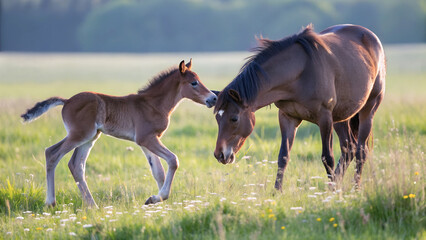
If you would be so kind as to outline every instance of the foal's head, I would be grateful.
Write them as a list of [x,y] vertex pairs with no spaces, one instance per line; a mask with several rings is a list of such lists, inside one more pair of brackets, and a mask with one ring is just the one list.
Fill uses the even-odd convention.
[[191,71],[192,63],[192,58],[189,63],[185,65],[184,60],[179,64],[179,68],[181,85],[181,93],[183,97],[190,99],[201,104],[205,104],[209,108],[213,107],[216,103],[217,97],[215,94],[205,87],[205,86],[201,81],[198,76],[195,72]]
[[254,128],[255,122],[255,115],[251,108],[242,100],[238,92],[232,89],[227,92],[220,93],[218,102],[221,106],[216,106],[216,118],[219,128],[217,141],[214,155],[218,161],[224,164],[233,163],[235,160],[235,155],[241,148],[248,136],[250,135]]

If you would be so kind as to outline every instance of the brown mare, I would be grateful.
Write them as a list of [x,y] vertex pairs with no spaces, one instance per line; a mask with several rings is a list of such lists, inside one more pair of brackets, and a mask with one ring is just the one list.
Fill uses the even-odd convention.
[[[279,108],[279,122],[282,138],[278,161],[278,169],[275,188],[281,191],[283,174],[289,160],[289,155],[297,129],[303,119],[319,126],[322,142],[322,160],[330,181],[341,180],[350,162],[356,157],[355,184],[359,187],[363,165],[366,160],[368,149],[367,142],[371,135],[374,115],[383,98],[385,89],[385,55],[380,41],[374,33],[360,26],[350,25],[339,25],[330,27],[318,34],[309,26],[299,33],[278,41],[262,39],[257,54],[251,57],[234,80],[220,92],[215,108],[216,118],[219,129],[216,147],[214,154],[218,161],[224,164],[232,163],[237,153],[253,130],[255,123],[255,111],[273,103]],[[342,155],[335,170],[332,146],[332,135],[333,127],[339,137]]]
[[[68,165],[86,204],[90,207],[97,207],[86,183],[85,174],[86,161],[92,147],[102,133],[137,143],[141,147],[147,158],[153,175],[158,185],[159,193],[148,198],[145,204],[155,203],[165,200],[169,197],[172,182],[179,163],[177,156],[165,147],[159,139],[169,126],[169,119],[174,109],[183,98],[187,98],[210,108],[215,105],[216,95],[206,88],[195,73],[191,71],[192,59],[186,66],[183,60],[178,67],[162,73],[154,78],[148,86],[135,94],[119,97],[90,92],[82,92],[68,99],[54,97],[38,103],[31,109],[21,116],[26,121],[30,121],[36,118],[54,106],[63,105],[62,114],[63,121],[68,135],[61,141],[45,150],[46,158],[47,191],[46,204],[53,207],[56,203],[54,184],[54,172],[58,163],[65,154],[75,149]],[[168,165],[166,178],[159,157],[164,159]]]

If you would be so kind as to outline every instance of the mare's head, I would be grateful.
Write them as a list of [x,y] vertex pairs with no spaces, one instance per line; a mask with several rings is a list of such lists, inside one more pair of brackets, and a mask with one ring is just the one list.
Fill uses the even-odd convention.
[[185,66],[185,62],[183,60],[179,65],[180,78],[181,88],[181,93],[184,98],[190,99],[197,103],[204,104],[209,108],[213,107],[216,103],[217,97],[214,93],[207,89],[198,76],[195,72],[191,71],[192,65],[192,59]]
[[255,122],[255,116],[254,112],[245,102],[237,91],[231,89],[229,90],[225,90],[219,94],[218,104],[215,109],[218,126],[219,129],[216,147],[214,154],[217,160],[223,164],[233,163],[235,160],[235,155],[241,148],[248,136],[250,135],[254,128]]

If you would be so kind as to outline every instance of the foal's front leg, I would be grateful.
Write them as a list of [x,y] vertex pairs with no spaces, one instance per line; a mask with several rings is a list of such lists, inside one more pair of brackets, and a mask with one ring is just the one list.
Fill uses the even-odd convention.
[[147,138],[142,141],[138,141],[139,146],[146,148],[154,154],[162,158],[166,161],[168,165],[168,169],[166,177],[164,183],[159,191],[158,195],[154,195],[146,200],[145,204],[152,204],[163,201],[169,198],[171,190],[171,185],[173,181],[175,173],[179,166],[179,162],[177,156],[165,147],[161,142],[155,135],[151,137]]
[[151,168],[152,174],[156,181],[158,186],[158,188],[160,191],[163,185],[164,185],[165,177],[164,169],[158,156],[154,154],[146,148],[145,147],[141,147],[149,163]]

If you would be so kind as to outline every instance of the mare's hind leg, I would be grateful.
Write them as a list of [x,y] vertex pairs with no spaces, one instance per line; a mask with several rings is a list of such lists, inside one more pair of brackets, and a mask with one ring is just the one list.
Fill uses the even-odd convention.
[[336,182],[342,181],[346,170],[355,155],[356,147],[356,140],[353,135],[351,129],[349,125],[349,120],[343,122],[335,123],[334,128],[339,138],[341,151],[341,156],[335,170],[335,174]]
[[372,129],[373,119],[374,115],[384,96],[383,92],[381,92],[376,95],[371,95],[366,104],[359,113],[359,124],[358,141],[356,153],[356,170],[354,178],[355,182],[357,188],[360,187],[361,177],[363,166],[367,159],[368,151],[369,151],[368,146],[368,140],[371,135]]
[[325,109],[318,123],[319,129],[320,127],[320,131],[322,142],[322,161],[326,170],[328,177],[330,181],[334,181],[334,158],[332,148],[332,140],[333,122],[331,114],[331,111]]
[[69,152],[73,149],[81,144],[81,142],[72,140],[73,139],[68,136],[61,141],[50,147],[45,150],[46,162],[46,173],[47,185],[46,198],[46,202],[45,202],[47,206],[55,206],[56,204],[55,190],[54,177],[54,173],[57,165],[63,156]]
[[293,144],[293,142],[297,129],[301,122],[301,120],[295,119],[287,116],[287,115],[280,111],[279,114],[279,120],[280,128],[282,136],[282,140],[278,160],[278,168],[275,186],[276,189],[281,191],[282,187],[283,175],[286,167],[289,161],[289,153]]
[[84,202],[90,207],[98,208],[96,204],[88,187],[85,177],[86,162],[92,148],[94,144],[99,137],[102,132],[97,132],[94,138],[87,142],[76,148],[68,164],[68,166],[79,189],[82,195]]
[[157,183],[159,190],[161,189],[163,185],[165,180],[165,176],[164,169],[158,156],[154,154],[146,148],[145,147],[141,147],[150,165],[152,173]]

